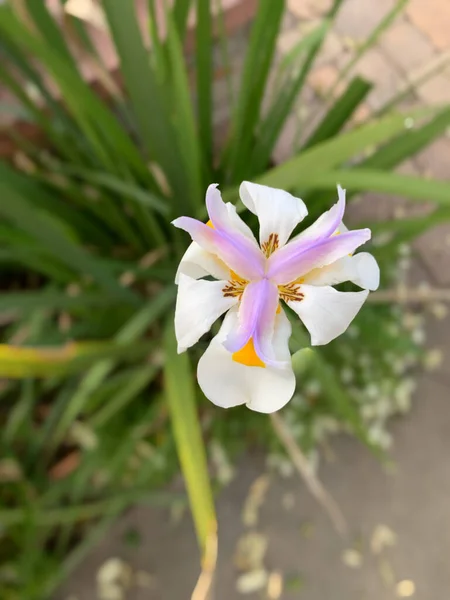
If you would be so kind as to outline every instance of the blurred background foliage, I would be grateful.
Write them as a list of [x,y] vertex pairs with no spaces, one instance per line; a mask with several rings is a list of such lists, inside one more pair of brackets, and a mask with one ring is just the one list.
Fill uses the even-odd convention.
[[[396,174],[394,168],[423,148],[450,126],[450,107],[418,108],[403,113],[392,100],[367,122],[351,126],[351,118],[370,91],[372,82],[347,74],[407,2],[400,0],[342,71],[339,92],[329,89],[328,110],[313,132],[300,138],[292,157],[283,164],[273,164],[273,151],[342,2],[336,0],[323,22],[304,36],[281,61],[275,55],[285,1],[261,0],[253,21],[237,89],[233,85],[223,13],[207,0],[176,0],[170,5],[149,0],[143,17],[132,2],[106,0],[93,6],[88,21],[107,30],[120,63],[119,77],[111,75],[91,41],[88,22],[62,0],[56,12],[36,0],[11,0],[0,5],[0,82],[15,98],[22,121],[36,127],[40,135],[34,140],[15,127],[8,132],[16,150],[0,164],[1,272],[0,418],[1,422],[0,595],[7,600],[40,600],[48,598],[123,509],[138,502],[182,507],[190,503],[201,552],[216,529],[212,491],[229,481],[232,457],[249,445],[260,444],[269,450],[269,463],[283,470],[291,468],[268,417],[240,408],[226,412],[210,405],[197,389],[194,366],[208,339],[187,355],[177,356],[173,337],[174,271],[188,240],[168,223],[179,214],[205,218],[204,193],[209,182],[219,182],[225,198],[235,203],[238,183],[246,179],[289,190],[307,201],[310,222],[334,201],[336,182],[347,188],[350,196],[369,189],[434,204],[428,216],[373,224],[373,252],[380,263],[384,287],[393,286],[401,277],[409,242],[431,226],[450,217],[450,183]],[[407,411],[414,382],[411,373],[423,357],[421,321],[405,314],[403,308],[378,301],[366,306],[346,335],[303,360],[298,352],[309,344],[304,329],[296,321],[291,345],[299,384],[294,399],[282,413],[287,426],[314,466],[317,447],[326,433],[345,428],[383,458],[390,441],[383,425],[391,414]],[[214,128],[213,60],[218,60],[229,81],[230,117],[225,137]],[[96,86],[85,82],[76,50],[82,48],[96,67]],[[188,494],[165,491],[181,466]],[[186,51],[189,12],[195,15],[193,51]],[[254,227],[251,215],[242,215]]]

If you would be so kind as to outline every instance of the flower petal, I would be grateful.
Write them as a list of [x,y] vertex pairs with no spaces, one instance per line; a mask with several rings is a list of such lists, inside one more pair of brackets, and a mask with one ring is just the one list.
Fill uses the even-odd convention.
[[[179,274],[183,273],[193,278],[198,279],[210,275],[217,279],[227,279],[230,275],[230,270],[224,262],[215,255],[204,250],[196,242],[192,242],[183,256],[180,262],[175,279],[175,283],[178,283]],[[235,228],[239,230],[252,241],[256,241],[250,229],[242,220],[237,213],[235,206],[230,203],[226,203],[230,221]]]
[[369,294],[367,290],[359,292],[340,292],[329,286],[301,285],[299,289],[303,295],[303,299],[299,301],[288,301],[287,303],[298,315],[310,333],[312,345],[325,345],[346,331],[348,327],[360,309]]
[[260,249],[241,233],[237,229],[224,231],[216,228],[212,228],[197,220],[189,217],[179,217],[172,222],[173,225],[188,232],[193,240],[200,245],[203,250],[215,255],[220,259],[232,270],[245,279],[255,279],[260,277],[264,270],[264,257]]
[[232,235],[236,234],[236,231],[243,235],[249,241],[253,244],[254,247],[259,249],[257,242],[251,230],[238,215],[234,207],[229,203],[225,204],[222,199],[220,191],[218,189],[218,184],[209,184],[206,194],[206,205],[208,213],[214,228],[222,232]]
[[232,308],[226,316],[221,329],[199,361],[197,373],[199,385],[207,398],[216,405],[226,408],[244,404],[254,411],[265,413],[275,412],[283,407],[291,398],[295,390],[295,377],[291,366],[288,342],[291,332],[291,325],[283,311],[276,316],[272,344],[277,360],[288,364],[287,368],[279,369],[268,366],[264,368],[260,367],[249,367],[234,361],[231,354],[224,348],[223,343],[230,331],[234,330],[238,325],[238,319],[237,308]]
[[345,210],[346,200],[345,190],[338,185],[337,187],[338,193],[338,202],[329,210],[324,213],[308,228],[293,238],[292,242],[303,243],[305,247],[317,242],[318,241],[328,237],[337,231],[341,225]]
[[182,273],[192,278],[197,279],[210,275],[217,279],[226,279],[230,277],[230,269],[215,255],[202,249],[196,242],[192,242],[181,259],[175,278],[175,283],[178,284],[180,274]]
[[215,281],[197,280],[180,273],[179,279],[177,299],[175,313],[175,331],[178,344],[178,353],[182,352],[197,342],[201,336],[209,330],[214,322],[226,311],[239,301],[237,297],[224,297],[223,288],[227,285],[228,281]]
[[369,253],[362,252],[351,256],[346,256],[324,267],[313,270],[303,277],[305,283],[318,286],[331,285],[335,285],[343,282],[350,281],[362,288],[373,291],[378,289],[380,280],[380,270],[375,258]]
[[228,202],[225,205],[227,209],[228,213],[228,220],[232,228],[236,229],[242,233],[246,237],[257,247],[259,247],[254,235],[250,228],[242,219],[238,214],[235,206]]
[[264,363],[277,367],[273,351],[271,347],[271,340],[273,336],[273,331],[279,296],[278,289],[274,284],[266,279],[247,284],[240,303],[238,315],[238,325],[235,329],[230,331],[228,336],[224,343],[225,348],[230,352],[235,353],[244,347],[251,338],[253,338],[255,352]]
[[278,284],[286,284],[304,276],[314,269],[326,266],[351,253],[358,247],[370,239],[371,233],[369,229],[361,229],[326,238],[306,248],[302,242],[293,240],[270,256],[268,260],[267,276]]
[[302,200],[293,196],[289,192],[278,189],[245,181],[241,184],[239,192],[242,202],[249,210],[257,216],[260,224],[260,241],[261,245],[267,243],[271,234],[276,234],[278,237],[278,243],[280,247],[286,243],[295,227],[304,219],[308,212],[306,206]]

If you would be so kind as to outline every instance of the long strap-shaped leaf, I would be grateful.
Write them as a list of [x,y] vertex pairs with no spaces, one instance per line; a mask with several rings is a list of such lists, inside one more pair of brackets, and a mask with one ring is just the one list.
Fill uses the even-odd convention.
[[[51,441],[52,447],[56,448],[66,433],[68,427],[84,408],[91,395],[102,383],[114,367],[116,361],[107,359],[97,362],[88,370],[80,382],[77,389],[66,405],[64,412],[59,419]],[[167,287],[138,312],[121,328],[114,338],[114,342],[119,345],[124,345],[137,341],[151,325],[155,321],[165,312],[170,305],[174,292],[173,288]]]
[[[261,140],[256,144],[252,154],[252,166],[255,173],[259,173],[266,168],[270,160],[275,145],[284,124],[305,84],[308,75],[332,25],[343,0],[334,0],[331,7],[320,25],[303,39],[305,43],[302,49],[306,54],[301,65],[291,65],[291,79],[282,85],[280,91],[275,90],[275,99],[261,129]],[[302,42],[294,50],[294,56],[301,50]],[[295,63],[294,57],[291,62]]]
[[71,240],[63,224],[53,216],[44,211],[39,211],[13,187],[0,182],[0,214],[13,222],[21,229],[40,242],[42,246],[53,252],[58,261],[65,264],[79,273],[88,273],[107,291],[122,298],[126,301],[139,304],[139,299],[135,294],[125,289],[117,282],[108,269],[82,247]]
[[26,5],[29,16],[33,21],[33,25],[37,27],[39,32],[48,43],[52,45],[54,52],[60,54],[72,69],[77,71],[77,65],[70,52],[60,28],[51,16],[49,11],[45,2],[36,2],[33,0],[26,0]]
[[450,183],[446,181],[433,180],[395,173],[366,169],[339,169],[322,172],[305,173],[298,181],[296,189],[335,189],[337,183],[354,191],[376,191],[400,196],[404,196],[413,200],[430,201],[445,207],[450,207]]
[[230,181],[239,181],[242,177],[254,139],[255,129],[260,114],[264,91],[270,68],[275,52],[275,47],[283,13],[285,8],[285,0],[261,0],[252,31],[248,49],[245,59],[239,94],[231,124],[232,134],[229,145],[226,151],[225,158],[230,174]]
[[[157,79],[155,71],[151,66],[149,54],[144,45],[137,20],[136,10],[133,2],[123,2],[123,0],[108,0],[102,4],[120,57],[123,77],[133,105],[142,138],[152,160],[158,159],[165,173],[173,193],[180,198],[193,191],[190,183],[194,175],[184,165],[181,151],[177,142],[176,133],[171,121],[178,108],[166,105],[161,86]],[[169,32],[169,46],[171,33],[172,37],[179,35],[173,25],[173,32]]]
[[[446,108],[442,110],[425,124],[419,127],[415,127],[402,132],[392,140],[383,145],[372,154],[353,167],[358,170],[360,169],[379,170],[383,171],[392,169],[403,161],[412,156],[424,148],[443,132],[450,124],[450,109]],[[308,194],[308,202],[315,206],[318,210],[327,204],[329,200],[328,193],[317,189]],[[349,189],[346,197],[350,199],[357,191]]]
[[[205,157],[205,162],[208,166],[212,163],[213,143],[212,122],[213,117],[212,94],[212,85],[213,77],[212,64],[213,53],[205,50],[212,47],[212,24],[211,9],[209,0],[197,0],[196,46],[197,95],[198,107],[199,131]],[[209,178],[209,173],[205,173],[206,177]]]
[[309,148],[314,147],[315,145],[336,135],[346,123],[357,107],[367,95],[373,87],[371,83],[357,76],[349,84],[346,90],[336,101],[303,146],[302,150],[304,151]]
[[126,346],[122,346],[108,342],[76,342],[58,347],[21,347],[5,344],[0,344],[0,378],[21,379],[32,377],[48,377],[63,376],[76,371],[83,371],[97,360],[118,360],[128,358],[133,355],[141,356],[150,351],[153,344],[149,342],[143,342],[139,345],[135,343]]
[[[191,0],[175,0],[173,7],[173,16],[174,22],[176,26],[180,40],[184,40],[186,32],[188,21],[189,12],[191,4]],[[151,4],[154,0],[149,0]]]
[[446,130],[450,125],[450,108],[445,108],[423,126],[409,129],[388,144],[385,145],[361,163],[361,168],[368,168],[391,169],[404,160],[420,151]]
[[407,113],[392,115],[370,123],[333,139],[325,141],[293,158],[285,163],[269,171],[258,179],[258,183],[275,187],[286,188],[301,185],[302,177],[320,171],[332,168],[348,161],[369,148],[385,142],[405,129],[405,121],[408,117],[419,118],[433,113],[433,109],[418,109]]
[[[264,119],[258,128],[256,141],[251,154],[251,171],[258,174],[266,168],[270,161],[275,145],[285,123],[302,89],[310,64],[312,53],[321,46],[321,42],[329,30],[330,22],[325,19],[317,27],[302,39],[280,63],[273,86],[273,97],[271,105]],[[302,66],[297,66],[300,59],[304,60]]]
[[51,45],[44,39],[33,34],[11,11],[8,6],[0,6],[0,32],[7,39],[35,56],[53,76],[61,92],[67,107],[84,133],[101,161],[115,171],[119,170],[123,173],[127,172],[125,166],[128,162],[146,181],[151,181],[151,176],[137,149],[114,115],[96,95],[62,56],[55,53]]
[[212,492],[208,474],[205,450],[196,404],[192,370],[187,353],[178,355],[173,325],[171,321],[167,325],[165,336],[165,349],[166,353],[165,370],[165,386],[176,446],[188,493],[199,545],[204,557],[209,537],[215,534],[216,524],[216,519]]

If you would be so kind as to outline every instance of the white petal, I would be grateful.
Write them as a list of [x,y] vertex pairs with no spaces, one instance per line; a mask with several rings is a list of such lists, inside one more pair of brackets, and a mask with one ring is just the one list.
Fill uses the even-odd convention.
[[238,214],[234,205],[228,202],[225,205],[228,211],[229,220],[233,227],[237,229],[242,233],[249,239],[253,241],[253,242],[257,244],[254,234],[248,226],[241,218]]
[[329,286],[322,286],[302,285],[299,290],[305,295],[301,301],[288,301],[288,305],[296,312],[310,333],[312,345],[325,345],[346,331],[348,327],[360,309],[369,294],[367,290],[359,292],[340,292]]
[[180,274],[183,274],[195,279],[199,279],[206,276],[210,275],[217,279],[224,280],[230,277],[230,272],[227,266],[215,255],[202,249],[196,242],[192,242],[181,259],[174,282],[178,285]]
[[349,230],[345,225],[342,221],[337,231],[337,233],[345,233],[349,231]]
[[233,361],[232,354],[227,351],[222,344],[231,329],[238,326],[237,309],[232,309],[226,316],[221,329],[199,361],[197,373],[199,385],[206,397],[216,405],[226,408],[244,404],[254,411],[265,413],[275,412],[283,407],[291,398],[295,390],[295,377],[291,367],[291,363],[288,342],[291,332],[291,324],[282,310],[276,319],[273,341],[274,353],[279,362],[288,362],[289,367],[285,369],[279,369],[271,367],[250,367]]
[[228,281],[213,281],[197,280],[180,273],[179,279],[177,299],[175,313],[175,331],[178,344],[178,353],[182,352],[197,342],[201,336],[209,330],[214,322],[226,311],[239,301],[237,297],[224,297],[222,290]]
[[270,234],[278,234],[279,242],[280,246],[284,245],[289,238],[295,227],[304,219],[308,212],[306,206],[302,200],[293,196],[287,192],[279,189],[244,181],[240,187],[240,196],[242,201],[247,208],[258,217],[260,225],[260,243],[262,244],[268,241]]
[[327,266],[316,269],[310,272],[303,278],[305,283],[318,286],[335,285],[343,282],[350,281],[362,288],[373,291],[378,289],[380,280],[380,271],[377,262],[373,256],[368,253],[362,252],[355,255],[344,257]]

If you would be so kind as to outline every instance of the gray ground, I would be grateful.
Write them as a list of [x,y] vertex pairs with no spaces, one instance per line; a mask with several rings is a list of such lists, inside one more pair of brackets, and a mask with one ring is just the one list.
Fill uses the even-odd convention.
[[[309,600],[381,600],[411,596],[411,584],[396,585],[403,580],[411,580],[416,588],[413,597],[422,600],[436,600],[450,595],[450,411],[449,404],[450,381],[448,356],[438,372],[421,376],[412,413],[407,417],[393,421],[391,427],[395,443],[392,453],[396,466],[393,472],[387,473],[372,456],[353,439],[341,435],[332,441],[333,461],[323,461],[320,471],[321,479],[340,505],[350,525],[350,536],[343,540],[335,532],[327,517],[296,476],[286,479],[275,477],[271,483],[260,512],[256,530],[267,536],[268,550],[263,563],[268,572],[280,570],[289,589],[277,597],[287,600],[298,598]],[[120,557],[137,569],[148,571],[155,576],[153,589],[134,586],[125,593],[126,600],[182,600],[189,597],[198,573],[196,545],[190,520],[186,515],[177,525],[170,525],[168,515],[160,510],[138,508],[126,515],[79,569],[55,600],[93,600],[97,599],[96,576],[99,566],[112,556]],[[242,520],[242,508],[252,482],[266,470],[261,456],[253,455],[244,458],[239,466],[236,477],[219,499],[220,551],[215,600],[252,599],[265,597],[259,593],[242,596],[236,589],[237,573],[232,561],[237,541],[246,532]],[[429,320],[429,341],[431,347],[444,347],[450,338],[450,316],[443,320]],[[371,546],[374,530],[379,525],[387,526],[397,537],[395,544],[375,554]],[[131,527],[141,532],[142,543],[135,549],[123,543],[123,535]],[[357,550],[347,558],[362,562],[360,566],[350,567],[343,558],[345,551],[353,548]]]

